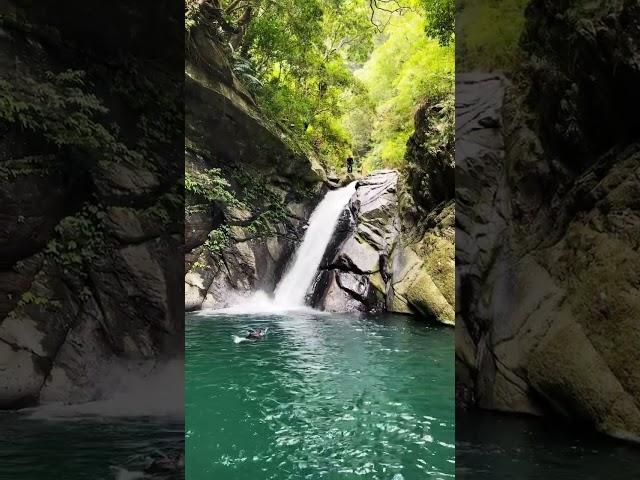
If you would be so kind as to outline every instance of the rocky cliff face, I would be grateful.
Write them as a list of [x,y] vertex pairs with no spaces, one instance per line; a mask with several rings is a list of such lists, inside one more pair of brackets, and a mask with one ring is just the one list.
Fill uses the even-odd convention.
[[[457,165],[458,242],[455,249],[459,268],[456,343],[456,367],[458,403],[492,409],[539,414],[555,413],[620,438],[640,440],[640,376],[635,366],[640,358],[638,275],[640,261],[638,253],[640,146],[638,123],[625,114],[639,107],[637,96],[625,86],[640,79],[640,71],[636,57],[625,53],[640,40],[637,24],[627,24],[638,7],[627,2],[580,2],[562,3],[535,1],[530,8],[525,44],[532,54],[530,98],[522,97],[527,85],[513,85],[498,76],[469,76],[461,79],[458,90]],[[571,51],[572,62],[565,61]]]
[[287,262],[303,235],[303,226],[325,190],[326,175],[312,155],[287,137],[284,132],[264,118],[250,95],[235,77],[223,47],[209,33],[196,28],[192,33],[185,73],[186,80],[186,175],[201,183],[209,181],[205,176],[214,171],[226,194],[213,198],[205,198],[197,193],[187,195],[187,212],[185,220],[185,308],[189,310],[224,307],[238,302],[241,298],[258,289],[271,293]]
[[[119,385],[112,373],[132,370],[141,375],[154,369],[160,361],[182,355],[183,345],[180,274],[182,268],[174,253],[182,243],[182,201],[180,195],[181,149],[172,148],[181,143],[180,92],[166,70],[139,64],[134,75],[132,68],[139,58],[134,55],[123,61],[98,38],[75,30],[55,30],[73,22],[54,14],[33,19],[15,5],[4,3],[0,29],[0,96],[2,100],[0,124],[0,408],[16,408],[47,401],[80,402],[102,398]],[[119,46],[126,49],[128,43],[121,38]],[[99,61],[90,52],[100,52]],[[144,90],[139,82],[148,82]],[[108,388],[102,382],[113,381]]]
[[398,239],[400,228],[398,211],[397,192],[398,173],[394,171],[379,171],[358,181],[355,195],[341,217],[332,242],[325,253],[315,284],[311,302],[314,307],[337,312],[360,311],[386,311],[387,284],[390,277],[389,259]]
[[[226,53],[211,33],[196,28],[192,33],[186,70],[187,126],[186,177],[204,180],[203,174],[216,171],[214,182],[228,191],[208,200],[198,191],[187,197],[185,275],[186,309],[220,308],[234,304],[256,290],[272,292],[303,236],[306,222],[315,206],[328,188],[337,188],[356,177],[328,179],[311,154],[293,142],[279,129],[263,117],[251,97],[233,75]],[[418,315],[448,324],[454,323],[453,184],[453,159],[447,148],[431,155],[425,143],[438,129],[428,120],[442,110],[440,105],[423,105],[416,117],[416,133],[411,139],[409,156],[420,172],[418,184],[405,185],[396,171],[380,171],[359,180],[356,194],[343,214],[335,235],[326,252],[309,301],[313,306],[331,311],[391,311]],[[411,199],[421,192],[428,194],[416,204]]]
[[405,159],[408,166],[399,193],[402,238],[392,257],[394,283],[392,309],[401,312],[408,308],[442,323],[453,325],[455,321],[455,228],[456,208],[454,199],[455,183],[455,170],[454,114],[453,93],[436,102],[426,101],[415,112],[415,131],[408,141]]
[[332,243],[328,247],[315,283],[311,304],[315,307],[330,311],[343,312],[355,311],[368,312],[387,311],[415,315],[429,320],[452,325],[455,321],[454,306],[454,206],[452,201],[444,202],[427,214],[414,210],[419,220],[409,216],[402,206],[401,198],[411,203],[409,192],[402,185],[400,174],[395,171],[378,171],[358,181],[355,197],[343,214]]

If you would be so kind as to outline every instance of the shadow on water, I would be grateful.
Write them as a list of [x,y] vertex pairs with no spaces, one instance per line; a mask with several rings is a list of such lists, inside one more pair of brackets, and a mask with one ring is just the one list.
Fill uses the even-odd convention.
[[[401,316],[367,317],[297,312],[293,314],[188,316],[186,338],[186,437],[187,478],[195,480],[213,478],[294,480],[303,479],[351,479],[360,478],[390,480],[400,472],[405,480],[425,478],[450,478],[454,475],[453,330],[429,327]],[[231,337],[244,334],[250,329],[268,327],[270,331],[264,340],[235,344]]]
[[456,478],[466,480],[574,480],[631,479],[640,478],[640,446],[621,442],[548,419],[483,412],[458,413],[456,417]]
[[137,478],[164,480],[183,480],[183,474],[149,476],[143,471],[154,459],[166,455],[178,455],[184,448],[184,428],[181,422],[165,421],[155,418],[141,418],[117,420],[97,417],[93,418],[47,420],[31,418],[24,413],[5,412],[0,415],[0,478],[15,479],[131,480]]

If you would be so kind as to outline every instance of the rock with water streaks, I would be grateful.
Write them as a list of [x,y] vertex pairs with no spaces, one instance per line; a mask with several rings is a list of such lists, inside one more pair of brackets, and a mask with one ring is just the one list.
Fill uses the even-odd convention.
[[[621,439],[640,440],[640,372],[630,367],[640,362],[640,296],[638,292],[640,212],[640,144],[638,137],[622,136],[606,128],[596,136],[581,95],[572,97],[571,91],[589,89],[590,76],[605,76],[608,82],[621,82],[619,87],[600,91],[614,105],[627,75],[639,75],[627,69],[616,80],[604,66],[602,56],[582,54],[599,43],[581,43],[587,31],[581,30],[570,40],[579,42],[578,58],[585,68],[568,72],[549,49],[537,67],[556,74],[532,77],[537,89],[547,84],[552,97],[566,95],[562,110],[553,107],[551,98],[531,106],[516,87],[493,75],[458,76],[459,96],[457,234],[456,252],[458,281],[456,348],[457,399],[465,404],[504,411],[545,414],[549,411]],[[578,27],[550,2],[536,1],[530,13],[529,43],[537,35],[548,41],[555,35]],[[618,22],[617,14],[637,7],[620,3],[620,10],[609,11],[611,4],[576,3],[572,9],[594,9],[609,16],[606,22],[597,13],[591,22],[609,32],[611,52],[624,51],[626,42],[638,35],[622,38],[605,24]],[[539,129],[528,121],[532,111],[546,120]],[[582,136],[588,140],[578,145],[573,141]],[[538,29],[548,23],[552,28]]]

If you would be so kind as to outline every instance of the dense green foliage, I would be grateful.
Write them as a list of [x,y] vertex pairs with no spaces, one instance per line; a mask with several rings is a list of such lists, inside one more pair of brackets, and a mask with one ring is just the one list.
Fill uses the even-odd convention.
[[28,75],[23,75],[19,81],[6,77],[0,78],[0,122],[17,125],[22,129],[41,134],[58,147],[70,146],[91,150],[99,150],[121,154],[127,149],[115,139],[115,134],[96,118],[106,113],[107,109],[95,95],[85,90],[85,74],[81,71],[67,71],[57,74],[47,72],[43,81],[38,81]]
[[[253,93],[267,116],[282,125],[293,138],[312,147],[327,168],[341,170],[349,153],[368,169],[380,167],[402,167],[406,141],[412,132],[414,111],[423,100],[440,98],[453,89],[453,34],[454,4],[452,0],[283,0],[276,3],[266,0],[188,0],[185,23],[189,29],[203,21],[213,22],[225,45],[229,46],[235,73]],[[203,20],[202,11],[210,11],[208,20]]]
[[448,45],[453,37],[455,28],[456,0],[421,0],[425,10],[427,20],[427,24],[425,30],[430,37],[438,39],[442,45]]
[[[293,136],[311,144],[327,164],[342,162],[350,147],[350,138],[337,120],[341,116],[344,106],[341,101],[344,92],[357,87],[355,79],[348,67],[349,61],[361,61],[366,58],[373,47],[373,26],[368,20],[365,4],[358,0],[343,0],[331,2],[289,0],[291,1],[267,8],[249,24],[242,49],[236,52],[236,69],[244,69],[242,76],[254,89],[260,103],[270,116],[285,125]],[[243,54],[250,60],[246,63]],[[249,62],[251,70],[246,67]]]
[[204,206],[201,202],[212,203],[219,202],[231,205],[238,205],[238,201],[230,190],[230,185],[227,180],[222,177],[220,169],[214,168],[205,171],[185,171],[185,191],[189,197],[188,211],[196,211]]

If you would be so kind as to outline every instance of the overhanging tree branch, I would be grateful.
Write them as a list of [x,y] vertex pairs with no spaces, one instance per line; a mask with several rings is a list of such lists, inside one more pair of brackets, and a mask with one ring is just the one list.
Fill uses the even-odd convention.
[[[398,0],[369,0],[369,5],[371,12],[370,21],[379,33],[383,33],[391,20],[391,16],[395,14],[401,15],[411,9],[410,7],[400,4]],[[376,13],[381,11],[389,14],[386,22],[384,24],[376,22]]]

